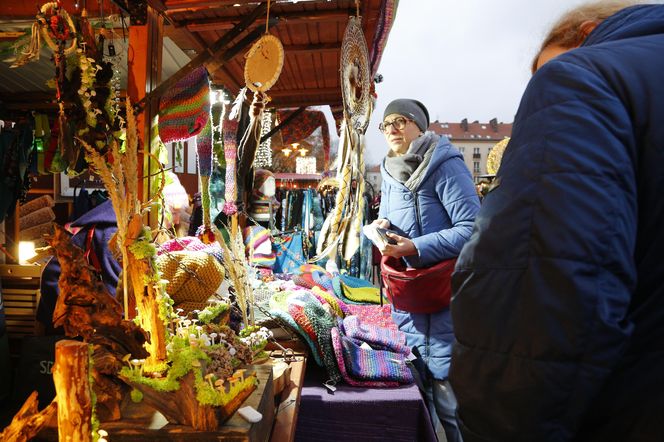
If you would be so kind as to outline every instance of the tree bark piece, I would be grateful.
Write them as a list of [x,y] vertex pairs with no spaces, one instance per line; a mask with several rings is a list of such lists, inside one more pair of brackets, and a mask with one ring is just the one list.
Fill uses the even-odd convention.
[[[135,300],[138,311],[138,319],[142,328],[149,333],[149,342],[146,349],[150,355],[147,361],[148,366],[166,360],[166,342],[164,321],[159,315],[160,302],[164,302],[161,298],[159,289],[156,285],[156,267],[153,261],[154,257],[138,259],[129,251],[127,269]],[[125,246],[129,247],[134,240],[139,236],[143,228],[142,217],[137,214],[132,217],[128,226],[127,238]]]
[[58,404],[58,432],[60,441],[75,442],[86,442],[92,440],[92,405],[91,390],[89,380],[89,345],[78,341],[62,340],[55,344],[55,362],[53,370],[53,375],[56,392],[56,400]]
[[37,391],[33,391],[24,404],[12,420],[12,421],[0,434],[0,440],[4,441],[25,442],[36,436],[55,414],[57,410],[57,403],[53,401],[39,413],[38,408],[38,395]]

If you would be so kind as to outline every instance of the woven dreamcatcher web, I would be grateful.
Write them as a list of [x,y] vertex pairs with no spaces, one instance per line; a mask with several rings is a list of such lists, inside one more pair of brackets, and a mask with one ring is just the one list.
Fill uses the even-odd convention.
[[340,75],[344,112],[344,117],[349,121],[352,128],[363,134],[366,130],[371,114],[370,77],[368,53],[366,42],[361,26],[361,17],[355,17],[351,16],[345,31],[341,49],[341,64]]
[[332,256],[336,251],[345,260],[350,260],[359,248],[363,208],[363,195],[365,186],[364,175],[365,168],[363,154],[365,141],[364,136],[373,108],[373,103],[370,93],[370,76],[367,46],[361,24],[361,17],[357,15],[349,18],[341,48],[341,62],[340,76],[344,113],[343,121],[341,127],[336,176],[339,181],[339,190],[336,196],[335,207],[326,220],[320,234],[315,261]]

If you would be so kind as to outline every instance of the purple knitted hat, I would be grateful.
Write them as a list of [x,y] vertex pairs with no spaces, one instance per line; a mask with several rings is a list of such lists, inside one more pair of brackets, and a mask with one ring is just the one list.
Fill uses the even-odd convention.
[[391,388],[400,386],[399,382],[391,381],[384,382],[378,381],[370,381],[362,380],[362,381],[354,379],[350,376],[346,370],[343,353],[340,333],[338,328],[335,327],[331,329],[331,340],[339,370],[344,381],[349,385],[358,387],[381,388]]
[[399,330],[388,329],[377,325],[361,322],[358,316],[353,315],[343,318],[343,330],[348,337],[352,339],[367,342],[371,347],[403,354],[407,356],[410,352],[410,348],[406,345],[406,338],[405,333]]

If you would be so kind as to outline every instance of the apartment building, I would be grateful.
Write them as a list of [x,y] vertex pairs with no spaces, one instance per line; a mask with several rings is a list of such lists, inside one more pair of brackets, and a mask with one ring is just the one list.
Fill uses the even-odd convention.
[[488,123],[481,123],[478,121],[469,122],[465,117],[460,123],[452,123],[435,121],[431,123],[428,129],[438,134],[447,136],[450,140],[459,150],[463,154],[465,163],[472,174],[475,177],[487,174],[486,163],[487,165],[487,157],[492,147],[498,142],[511,135],[512,123],[506,123],[498,122],[496,118],[491,119]]

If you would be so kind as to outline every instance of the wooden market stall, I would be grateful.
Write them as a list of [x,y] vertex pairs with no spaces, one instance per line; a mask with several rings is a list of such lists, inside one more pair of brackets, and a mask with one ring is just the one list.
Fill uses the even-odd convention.
[[[341,66],[341,45],[349,17],[359,16],[368,51],[369,71],[372,77],[377,74],[381,56],[396,12],[398,0],[242,1],[171,0],[111,1],[60,0],[56,5],[75,17],[86,15],[93,28],[95,36],[104,35],[103,52],[113,64],[121,92],[116,99],[120,103],[130,100],[137,112],[138,145],[142,152],[150,143],[150,123],[159,110],[159,99],[178,82],[201,66],[205,66],[213,86],[234,97],[245,84],[244,56],[256,40],[268,32],[278,38],[283,46],[284,58],[280,78],[268,92],[270,99],[266,107],[282,113],[281,125],[262,135],[261,141],[278,133],[279,129],[293,123],[306,108],[313,106],[329,106],[332,114],[339,122],[343,117]],[[51,54],[46,48],[38,59],[13,68],[7,63],[0,64],[0,120],[12,121],[30,117],[36,112],[54,117],[62,106],[48,82],[56,73]],[[62,175],[45,173],[30,179],[23,196],[27,202],[45,194],[52,197],[53,218],[46,223],[67,221],[75,210],[73,196],[79,186],[102,187],[100,182],[74,180]],[[293,440],[305,366],[304,354],[295,353],[285,385],[279,389],[272,440]],[[10,42],[25,36],[35,19],[35,5],[27,2],[4,2],[0,7],[0,41]],[[6,214],[4,248],[7,252],[5,262],[16,263],[22,227],[19,204]],[[147,179],[153,159],[139,154],[138,168],[139,198],[146,199],[159,190]],[[198,185],[195,161],[185,154],[183,170],[176,173],[189,193],[194,193]],[[244,428],[229,432],[249,439],[264,440],[271,431],[246,425],[238,418],[231,424]],[[329,162],[329,142],[324,147],[324,171]],[[261,398],[254,395],[250,401],[265,407]],[[128,439],[142,433],[130,429]],[[177,426],[172,434],[185,434]],[[272,395],[272,391],[262,389],[260,394]],[[169,438],[169,429],[158,435]],[[193,170],[188,166],[186,161],[193,161]]]

